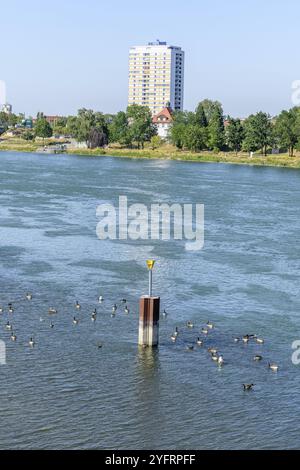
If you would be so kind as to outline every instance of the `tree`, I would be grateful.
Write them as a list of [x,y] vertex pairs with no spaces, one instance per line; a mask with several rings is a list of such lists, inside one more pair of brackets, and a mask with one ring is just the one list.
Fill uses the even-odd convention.
[[170,137],[171,143],[177,147],[178,149],[182,149],[184,145],[185,141],[185,136],[186,126],[184,123],[178,122],[175,120],[171,127],[170,132]]
[[275,128],[275,132],[276,136],[278,136],[280,144],[284,147],[288,148],[289,156],[294,157],[294,150],[300,138],[300,108],[295,107],[287,111],[282,111],[278,117],[276,121]]
[[78,115],[75,119],[73,118],[68,118],[67,122],[67,126],[73,136],[80,142],[86,142],[88,148],[95,148],[93,145],[102,144],[98,146],[104,146],[108,141],[108,126],[106,121],[102,113],[89,110],[83,108],[78,111]]
[[160,136],[156,135],[154,135],[153,137],[152,135],[150,142],[152,150],[154,150],[158,148],[162,145],[163,142]]
[[207,122],[208,123],[210,122],[216,110],[218,110],[221,115],[223,115],[223,111],[222,104],[218,101],[214,101],[207,99],[206,99],[199,103],[198,107],[200,106],[203,108]]
[[149,108],[144,106],[134,104],[127,108],[127,116],[129,124],[129,130],[131,137],[132,141],[136,142],[139,149],[140,147],[144,148],[144,143],[150,140],[152,136],[156,134],[156,129],[152,122],[152,118],[151,113]]
[[190,125],[186,127],[184,135],[184,146],[191,150],[195,152],[203,150],[207,148],[207,144],[208,136],[207,129],[198,125]]
[[37,119],[35,126],[35,135],[38,137],[43,138],[43,139],[52,137],[53,133],[52,127],[51,126],[46,120],[44,117],[39,117],[41,118]]
[[224,123],[223,114],[220,108],[216,106],[213,111],[211,118],[209,122],[208,130],[209,136],[209,146],[211,150],[220,151],[224,146],[225,142]]
[[109,127],[109,131],[110,137],[111,142],[117,142],[121,144],[121,145],[130,146],[132,145],[132,141],[129,126],[128,119],[126,113],[121,111],[117,115],[113,117],[112,121]]
[[204,108],[202,103],[199,103],[199,104],[196,109],[195,114],[195,122],[201,127],[207,127],[208,123],[205,113]]
[[274,138],[272,125],[270,115],[266,113],[260,112],[255,115],[251,115],[246,119],[244,127],[245,131],[245,137],[243,145],[244,149],[249,152],[254,151],[261,149],[262,154],[266,156],[268,147],[273,144]]
[[227,127],[225,132],[227,144],[229,148],[236,152],[236,154],[241,150],[244,137],[244,129],[240,120],[241,119],[234,119],[229,117],[228,119],[229,123]]

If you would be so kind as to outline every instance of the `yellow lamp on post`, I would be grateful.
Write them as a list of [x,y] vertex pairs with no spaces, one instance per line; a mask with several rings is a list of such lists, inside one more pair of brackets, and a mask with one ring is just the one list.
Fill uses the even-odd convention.
[[148,268],[149,274],[149,297],[152,297],[152,274],[155,262],[155,260],[147,260],[146,263]]

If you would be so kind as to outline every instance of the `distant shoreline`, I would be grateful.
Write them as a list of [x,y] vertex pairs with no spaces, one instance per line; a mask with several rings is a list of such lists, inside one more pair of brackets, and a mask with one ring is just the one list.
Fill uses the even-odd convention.
[[[257,166],[278,167],[300,169],[300,154],[290,158],[287,154],[271,155],[266,156],[255,155],[251,158],[248,154],[242,153],[236,155],[232,153],[221,152],[217,154],[210,152],[195,153],[166,148],[161,148],[154,150],[148,148],[143,150],[133,149],[108,148],[104,149],[99,148],[95,149],[81,149],[67,150],[66,154],[70,155],[87,156],[101,156],[118,157],[140,159],[153,159],[181,161],[205,163],[222,163]],[[28,153],[37,153],[37,149],[41,147],[41,144],[30,143],[24,142],[15,144],[3,142],[0,142],[0,152],[8,151]],[[52,155],[50,153],[46,154],[44,155]]]

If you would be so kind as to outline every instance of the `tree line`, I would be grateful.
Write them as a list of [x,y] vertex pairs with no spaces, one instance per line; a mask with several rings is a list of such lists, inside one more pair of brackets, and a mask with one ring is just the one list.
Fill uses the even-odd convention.
[[[281,151],[288,151],[289,155],[293,157],[295,149],[300,149],[300,108],[295,107],[287,111],[283,111],[277,116],[272,118],[269,114],[262,112],[255,113],[243,120],[229,116],[224,117],[223,109],[220,102],[206,99],[199,103],[194,112],[174,112],[173,117],[173,122],[170,128],[168,140],[178,149],[196,152],[207,150],[217,152],[221,151],[250,152],[260,151],[265,156],[272,148]],[[30,140],[36,137],[48,138],[56,134],[73,137],[80,142],[86,142],[88,148],[104,147],[110,143],[117,143],[125,147],[134,148],[144,148],[145,142],[150,142],[153,149],[162,144],[162,140],[157,136],[157,129],[153,122],[149,108],[138,105],[132,105],[127,108],[126,112],[121,111],[114,115],[109,115],[83,108],[79,110],[77,116],[62,117],[57,120],[54,126],[50,125],[42,113],[38,113],[34,128],[23,133],[23,138]],[[0,112],[0,125],[4,128],[16,125],[20,120],[22,116],[8,115]]]

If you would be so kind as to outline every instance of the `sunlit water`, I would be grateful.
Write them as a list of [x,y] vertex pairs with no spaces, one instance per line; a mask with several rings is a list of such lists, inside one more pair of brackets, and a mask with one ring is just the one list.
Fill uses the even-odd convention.
[[[6,310],[0,317],[0,338],[7,344],[7,365],[0,367],[0,448],[143,449],[299,448],[300,414],[300,368],[291,364],[292,342],[300,338],[299,293],[300,172],[294,170],[175,162],[66,156],[46,156],[0,153],[0,252],[1,272],[0,303]],[[199,252],[187,252],[183,241],[100,241],[96,235],[96,206],[104,201],[117,205],[119,194],[128,196],[129,203],[205,203],[205,248]],[[158,352],[139,351],[137,347],[138,297],[147,292],[147,274],[145,261],[149,256],[158,260],[154,273],[154,288],[169,316],[160,323],[160,346]],[[185,345],[194,342],[208,318],[217,325],[204,347],[187,353]],[[233,337],[254,332],[265,338],[265,346],[234,344]],[[211,345],[218,346],[225,356],[226,364],[221,370],[212,362],[206,350]],[[127,316],[120,307],[115,318],[111,318],[111,306],[125,296],[131,311]],[[177,324],[183,330],[176,345],[171,344],[170,336]],[[9,319],[18,337],[14,344],[4,326]],[[269,360],[281,365],[277,375],[266,368]],[[255,383],[254,392],[244,393],[242,383]],[[59,314],[51,319],[47,312],[50,305],[58,308]],[[91,313],[95,307],[100,311],[96,323],[91,322]],[[15,301],[15,313],[7,314],[7,303]],[[252,358],[257,353],[264,355],[263,363],[255,363]],[[189,331],[184,326],[187,320],[195,322],[195,329]],[[31,335],[37,340],[34,350],[27,347]],[[35,297],[29,303],[23,296],[29,290]],[[83,305],[80,313],[75,311],[74,304],[77,299]],[[102,305],[96,303],[100,293],[106,298]],[[81,320],[78,326],[72,324],[74,314]],[[103,343],[103,349],[97,349],[98,341]],[[55,328],[48,327],[52,319]]]

